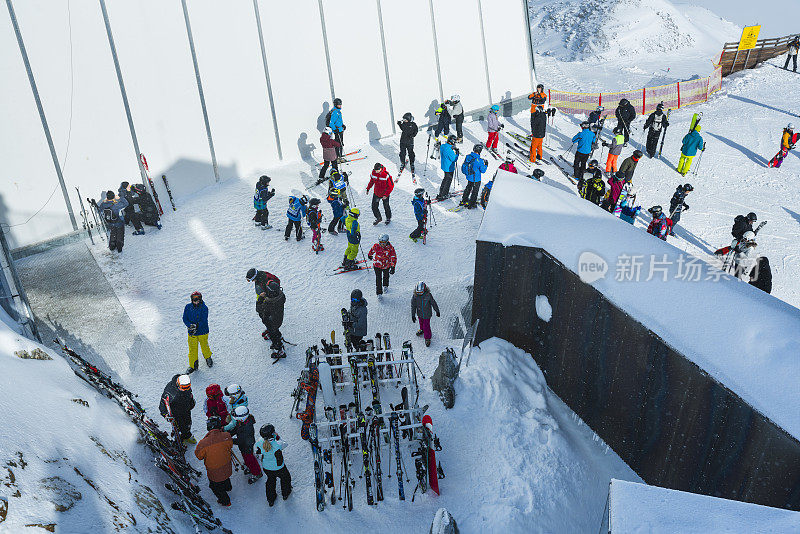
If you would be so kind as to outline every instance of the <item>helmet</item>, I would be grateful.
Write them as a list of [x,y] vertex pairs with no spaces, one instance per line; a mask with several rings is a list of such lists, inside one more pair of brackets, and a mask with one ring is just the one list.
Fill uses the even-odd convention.
[[664,104],[663,106],[663,102],[661,102],[656,106],[656,110],[663,110]]
[[186,391],[191,389],[191,381],[189,376],[185,374],[178,376],[178,377],[176,382],[179,390]]
[[334,106],[341,106],[342,104],[342,100],[339,98],[334,98],[333,103]]
[[109,190],[106,194],[106,199],[108,200],[112,200],[116,197],[115,196],[114,192]]
[[613,129],[613,133],[617,135],[621,134],[625,131],[624,130],[621,126],[618,126]]
[[604,106],[600,105],[596,108],[597,113],[598,112],[601,112],[605,110]]
[[351,208],[349,211],[350,216],[355,217],[353,218],[358,218],[360,214],[360,210],[357,208]]
[[266,175],[262,175],[259,179],[260,184],[261,183],[268,184],[271,180],[271,178],[270,177]]
[[590,122],[584,121],[582,122],[581,122],[580,126],[582,129],[586,129],[589,128],[590,124],[588,123]]
[[362,291],[359,289],[354,289],[351,293],[351,301],[356,302],[361,301],[363,297]]
[[327,126],[323,129],[323,133],[330,135],[332,134],[333,130],[328,126]]
[[273,298],[277,297],[280,292],[280,286],[278,282],[274,280],[270,280],[267,284],[265,290],[268,297]]
[[622,171],[617,171],[614,176],[619,180],[623,180],[625,178],[626,174]]
[[532,174],[536,179],[540,180],[544,175],[545,174],[543,170],[539,168],[537,168],[533,170]]
[[626,99],[624,98],[619,101],[619,105],[622,106],[628,105],[630,102]]
[[270,439],[274,436],[275,432],[275,427],[271,424],[267,424],[262,426],[259,432],[260,436],[266,440]]
[[226,396],[233,397],[239,397],[243,395],[243,391],[238,384],[232,384],[225,388],[224,392]]
[[378,171],[383,168],[383,165],[380,163],[375,163],[374,168],[373,166],[373,171]]
[[240,405],[235,408],[232,415],[235,420],[242,422],[248,418],[250,414],[248,407],[244,405]]
[[661,215],[663,211],[662,207],[659,204],[648,209],[648,212],[652,214],[652,215],[656,217]]
[[424,195],[425,191],[423,188],[419,187],[420,188],[416,188],[414,192],[415,196],[420,197],[420,198]]
[[592,161],[589,161],[587,168],[593,169],[597,167],[599,164],[598,160],[594,159],[590,160]]
[[207,421],[207,430],[209,431],[217,429],[221,429],[223,425],[221,418],[216,416],[211,416]]
[[426,285],[423,281],[419,281],[414,290],[415,294],[422,294],[427,290],[427,286]]
[[540,83],[538,84],[537,84],[536,88],[538,89],[542,89],[542,90],[544,89],[544,85]]
[[320,199],[316,198],[313,198],[309,200],[309,205],[313,206],[317,206],[321,203]]
[[460,95],[456,94],[453,94],[450,98],[451,101],[455,102],[459,102],[460,100]]
[[388,243],[389,241],[389,235],[387,234],[382,234],[379,238],[379,242],[382,243]]
[[747,220],[751,222],[755,222],[757,221],[757,217],[755,213],[753,212],[751,212],[747,214]]
[[697,124],[695,127],[695,131],[699,132],[700,130],[701,132],[701,125]]
[[217,397],[222,395],[221,387],[217,383],[213,383],[206,387],[206,393],[207,397],[212,398]]
[[688,183],[683,186],[683,190],[686,192],[693,191],[694,187],[690,184]]
[[743,236],[742,241],[747,242],[754,242],[756,237],[756,236],[755,232],[751,231],[746,231],[748,232],[744,232]]
[[402,117],[404,120],[409,121],[409,122],[414,120],[414,119],[413,115],[409,112],[406,112]]
[[194,291],[191,295],[190,297],[192,301],[198,300],[198,301],[202,300],[202,296],[201,292],[197,291]]
[[255,278],[257,274],[257,270],[254,268],[250,268],[252,269],[249,269],[246,275],[246,279],[249,281],[253,281]]
[[511,155],[513,154],[508,153],[505,157],[505,162],[508,163],[512,163],[515,161],[513,156]]
[[447,143],[454,145],[457,143],[457,136],[453,135],[449,135],[447,139]]
[[794,128],[794,127],[793,123],[789,123],[786,128],[789,130],[793,130]]
[[308,198],[306,195],[302,195],[299,199],[300,203],[304,205],[308,203]]
[[480,154],[484,147],[485,146],[481,143],[478,143],[473,146],[473,152]]
[[499,112],[500,110],[500,109],[499,105],[495,105],[497,104],[493,105],[492,104],[491,109],[490,107],[491,111]]
[[643,152],[639,150],[634,150],[633,155],[634,158],[639,159],[643,157]]

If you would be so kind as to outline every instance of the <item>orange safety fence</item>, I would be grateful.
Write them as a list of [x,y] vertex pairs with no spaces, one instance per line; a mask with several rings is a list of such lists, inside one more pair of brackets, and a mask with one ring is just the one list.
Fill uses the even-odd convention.
[[638,114],[647,114],[655,110],[656,106],[663,101],[665,109],[676,109],[689,105],[707,101],[710,95],[721,89],[722,77],[722,67],[715,64],[714,72],[708,77],[682,81],[666,85],[612,93],[574,93],[555,90],[548,90],[548,97],[549,105],[564,113],[571,114],[587,114],[593,111],[600,105],[604,107],[603,116],[613,115],[620,100],[627,99],[634,107]]

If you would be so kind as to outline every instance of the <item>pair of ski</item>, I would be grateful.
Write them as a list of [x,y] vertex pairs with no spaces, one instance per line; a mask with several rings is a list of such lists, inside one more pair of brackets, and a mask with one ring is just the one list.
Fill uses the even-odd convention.
[[[739,240],[732,246],[726,246],[719,249],[713,254],[718,257],[724,257],[722,270],[727,273],[733,263],[733,258],[740,241]],[[757,234],[767,223],[767,221],[762,221],[754,230],[754,234]]]
[[[154,183],[150,176],[148,163],[143,153],[139,153],[139,158],[150,186],[153,196],[153,198],[158,207],[159,215],[163,215],[163,211]],[[176,211],[176,207],[174,201],[170,186],[167,180],[166,175],[162,175],[162,179],[166,188],[170,202],[174,211]]]
[[[401,165],[399,169],[399,171],[397,175],[398,180],[400,179],[399,178],[403,173],[407,165],[408,164],[405,160]],[[416,174],[415,173],[415,169],[412,168],[411,171],[412,175],[411,175],[413,183],[417,184]]]
[[[362,149],[359,149],[345,154],[343,154],[337,158],[339,163],[346,162],[345,159],[349,156],[355,155],[360,153]],[[325,164],[325,162],[321,162],[316,165],[321,166]],[[358,158],[361,159],[365,159],[363,158]]]
[[460,190],[452,192],[450,192],[447,198],[442,199],[434,198],[429,200],[429,204],[434,204],[440,202],[444,200],[448,200],[451,198],[459,196],[463,194],[463,189]]
[[[560,165],[558,163],[552,156],[549,157],[550,161],[571,181],[573,185],[577,185],[577,180]],[[559,155],[559,159],[568,165],[571,165],[569,161],[564,158],[563,155]]]
[[355,268],[346,269],[341,265],[333,269],[333,271],[326,273],[327,276],[331,276],[344,273],[363,270],[367,270],[372,268],[372,266],[367,264],[367,260],[360,260],[355,262]]

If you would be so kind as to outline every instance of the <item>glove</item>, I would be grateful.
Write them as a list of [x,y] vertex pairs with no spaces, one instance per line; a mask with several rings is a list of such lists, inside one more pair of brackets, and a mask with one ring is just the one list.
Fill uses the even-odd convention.
[[389,273],[392,275],[396,274],[395,273],[395,268],[393,265],[391,268],[390,266]]
[[346,130],[346,125],[342,125],[342,131]]
[[687,211],[689,210],[689,206],[685,204],[684,205],[684,210]]
[[605,147],[609,146],[608,143],[604,142],[606,141],[601,141],[602,146]]
[[440,312],[437,311],[436,314],[437,317],[440,317]]
[[399,126],[403,126],[402,125],[401,121],[397,121],[397,125]]
[[369,260],[372,260],[373,259],[372,255],[369,255],[367,256]]
[[193,336],[196,334],[198,326],[196,325],[198,324],[190,324],[188,328],[187,327],[188,333],[189,335]]
[[646,130],[646,128],[647,127],[643,126],[643,130]]

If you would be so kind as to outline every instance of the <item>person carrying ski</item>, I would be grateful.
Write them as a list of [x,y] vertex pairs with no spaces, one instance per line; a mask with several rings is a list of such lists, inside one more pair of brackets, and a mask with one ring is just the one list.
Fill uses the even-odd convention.
[[481,179],[482,175],[488,168],[488,161],[480,157],[483,146],[481,143],[474,145],[472,152],[466,156],[461,168],[467,180],[467,184],[464,191],[460,204],[466,206],[468,210],[476,208],[478,195],[480,191]]
[[238,406],[249,406],[248,398],[242,388],[237,384],[231,384],[223,390],[226,397],[226,402],[230,413],[233,413]]
[[118,197],[127,199],[128,205],[124,211],[124,218],[126,223],[131,223],[135,230],[131,235],[144,235],[144,231],[142,223],[141,208],[139,204],[139,194],[135,189],[131,189],[129,182],[123,181],[118,190]]
[[690,170],[693,157],[696,155],[698,150],[705,151],[705,144],[700,134],[701,125],[697,124],[694,129],[685,136],[682,141],[681,154],[677,170],[681,175],[685,176]]
[[430,323],[434,310],[437,317],[440,317],[440,311],[437,303],[425,282],[420,281],[415,288],[411,301],[412,323],[415,323],[418,317],[420,327],[416,334],[418,336],[423,336],[426,347],[430,347],[432,335]]
[[663,111],[663,103],[659,103],[655,111],[648,116],[642,130],[648,130],[646,145],[646,150],[649,157],[653,159],[658,149],[658,143],[662,133],[669,125],[666,114]]
[[346,248],[342,265],[345,270],[354,270],[358,268],[355,260],[359,252],[361,239],[360,226],[358,219],[361,211],[357,208],[350,208],[344,224],[347,236],[348,244]]
[[613,213],[615,208],[623,186],[624,184],[625,175],[622,171],[618,171],[609,177],[608,180],[609,188],[607,194],[602,203],[601,206],[602,207],[611,213]]
[[364,298],[360,289],[354,289],[351,293],[350,310],[349,312],[353,322],[352,325],[350,338],[354,347],[360,347],[364,338],[367,334],[367,302]]
[[769,261],[766,257],[762,256],[757,258],[756,263],[749,275],[749,284],[769,294],[771,293],[772,287],[772,275]]
[[371,177],[366,189],[367,194],[374,185],[374,189],[371,206],[375,219],[372,225],[376,225],[382,221],[379,205],[382,201],[386,217],[385,224],[390,224],[392,214],[389,202],[389,198],[394,186],[393,178],[382,164],[376,163],[371,174]]
[[255,191],[253,199],[253,204],[256,211],[255,215],[253,219],[255,226],[259,226],[264,230],[272,228],[268,221],[269,213],[267,203],[275,194],[275,188],[269,189],[270,177],[263,175],[259,179],[255,187]]
[[576,151],[573,164],[573,174],[576,180],[580,180],[586,170],[586,165],[591,153],[593,144],[595,137],[595,133],[591,131],[588,122],[581,122],[581,131],[572,138],[572,144],[577,143]]
[[414,120],[413,116],[409,111],[403,115],[403,120],[396,123],[401,130],[400,147],[400,173],[402,173],[406,166],[406,153],[408,156],[408,160],[413,178],[415,175],[415,162],[414,139],[418,132],[418,127]]
[[747,216],[739,215],[735,217],[731,232],[731,234],[737,242],[738,241],[742,240],[745,233],[749,231],[755,232],[754,231],[753,223],[757,222],[757,215],[753,212],[747,213]]
[[499,105],[492,105],[489,113],[487,117],[487,123],[488,137],[486,142],[486,146],[488,149],[496,152],[499,140],[499,132],[505,125],[500,121],[499,116],[500,109]]
[[196,442],[191,432],[192,421],[191,416],[191,411],[195,406],[195,401],[192,393],[190,376],[184,374],[175,374],[164,388],[159,405],[159,410],[162,416],[173,424],[178,433],[178,437],[183,441],[184,445]]
[[464,110],[460,100],[460,95],[454,93],[449,100],[445,102],[449,114],[455,124],[457,138],[457,142],[459,143],[463,142],[463,135],[462,126],[464,118]]
[[756,263],[756,255],[755,248],[757,247],[755,231],[747,231],[733,248],[733,275],[738,278],[749,273]]
[[639,161],[643,157],[643,153],[639,150],[634,150],[633,154],[624,160],[622,164],[619,169],[619,172],[622,172],[627,179],[632,180],[635,171]]
[[328,168],[330,167],[334,170],[338,171],[338,166],[339,150],[341,146],[341,143],[332,137],[333,131],[329,126],[324,128],[323,132],[320,137],[320,144],[322,148],[323,162],[318,178],[317,184],[321,184],[325,179]]
[[208,318],[208,308],[202,299],[202,295],[199,291],[195,291],[190,295],[191,302],[185,305],[182,319],[188,331],[189,361],[189,367],[186,374],[190,374],[198,369],[198,343],[202,351],[206,364],[209,368],[213,366],[212,354],[208,342],[209,329]]
[[330,127],[338,144],[335,148],[336,153],[338,158],[341,158],[344,146],[343,139],[343,133],[346,127],[343,123],[341,108],[342,108],[342,100],[339,98],[334,98],[333,103],[333,108],[330,114],[330,119],[327,126]]
[[531,114],[534,114],[538,106],[543,108],[547,101],[547,95],[544,91],[544,85],[540,83],[536,85],[536,91],[528,95],[528,98],[531,102],[531,106],[530,110]]
[[543,157],[543,151],[542,146],[546,134],[547,122],[547,114],[542,106],[537,106],[535,111],[531,115],[531,144],[529,158],[530,161],[536,164],[540,164]]
[[591,126],[599,122],[602,124],[601,119],[601,115],[604,110],[604,106],[597,106],[597,108],[588,115],[587,121]]
[[438,121],[434,130],[435,148],[438,148],[442,143],[440,137],[442,133],[447,137],[449,134],[449,129],[451,121],[451,117],[447,105],[447,101],[444,101],[435,111],[435,113],[438,117]]
[[613,131],[614,135],[610,143],[601,140],[602,146],[609,147],[609,150],[605,168],[605,172],[608,173],[612,172],[616,173],[618,169],[617,164],[618,158],[621,153],[625,142],[623,133],[623,129],[619,127],[615,127]]
[[622,127],[625,141],[624,142],[625,146],[629,141],[631,125],[636,116],[635,110],[631,103],[626,99],[622,98],[620,101],[615,111],[615,115],[617,119],[617,127]]
[[689,210],[689,205],[685,203],[686,196],[693,191],[693,186],[687,182],[686,184],[677,186],[676,190],[670,201],[670,218],[672,221],[672,228],[679,223],[682,212]]
[[273,506],[277,497],[276,488],[276,480],[280,478],[282,499],[287,500],[292,491],[292,485],[291,476],[284,462],[283,453],[286,445],[275,432],[274,426],[270,424],[262,426],[259,433],[261,438],[255,445],[255,453],[259,459],[266,478],[266,495],[269,506]]
[[109,232],[108,246],[109,250],[121,253],[124,245],[125,229],[124,217],[123,212],[128,207],[128,202],[124,197],[117,199],[113,191],[107,191],[105,200],[99,203],[93,201],[102,217]]
[[237,406],[233,412],[231,421],[222,429],[232,435],[233,444],[238,446],[242,456],[242,459],[249,472],[248,484],[253,484],[262,477],[261,469],[258,461],[254,455],[253,450],[255,443],[255,429],[254,431],[255,418],[251,415],[247,406]]
[[781,165],[784,159],[790,150],[794,149],[798,139],[798,134],[794,133],[794,127],[792,123],[789,123],[786,128],[784,128],[781,138],[779,151],[768,163],[768,167],[780,168]]
[[288,221],[284,234],[284,239],[288,242],[293,226],[295,230],[296,240],[299,241],[304,238],[301,221],[305,217],[307,209],[306,206],[308,200],[308,196],[302,195],[301,197],[291,196],[288,198],[289,206],[287,210],[287,217]]
[[306,218],[312,232],[312,250],[319,252],[324,250],[324,247],[321,243],[321,231],[322,213],[320,210],[320,199],[316,198],[309,199],[309,206],[307,211]]
[[797,59],[798,51],[800,48],[800,36],[796,36],[788,43],[787,50],[787,57],[784,66],[784,70],[788,70],[790,60],[794,61],[793,62],[793,71],[797,73]]
[[344,211],[348,204],[347,197],[348,176],[347,173],[332,172],[329,183],[327,200],[331,206],[333,214],[332,220],[328,227],[329,234],[336,235],[344,230]]
[[671,229],[670,221],[663,212],[662,208],[659,204],[648,209],[648,212],[652,215],[652,219],[647,229],[647,233],[648,233],[666,241]]
[[425,192],[423,188],[418,188],[414,191],[415,195],[412,200],[412,204],[414,211],[415,218],[417,222],[417,227],[409,236],[410,239],[416,243],[421,236],[427,231],[425,227],[427,220],[427,203],[423,196]]
[[373,267],[375,272],[376,282],[376,293],[379,297],[388,290],[389,282],[389,277],[394,274],[397,260],[395,250],[389,241],[389,234],[382,234],[379,239],[378,243],[374,244],[368,254],[368,259],[373,260]]
[[[591,176],[585,181],[584,190],[582,197],[587,200],[599,206],[604,198],[606,189],[602,174],[602,172],[597,167],[597,163],[595,163],[595,169],[592,168],[592,162],[590,162],[588,170],[591,172]],[[596,160],[591,161],[596,162]]]
[[440,147],[440,166],[444,174],[436,199],[440,201],[450,198],[450,188],[454,173],[456,169],[456,165],[459,153],[455,147],[457,140],[456,136],[450,135],[447,140],[447,142]]
[[227,404],[223,398],[223,394],[219,384],[213,383],[206,387],[206,397],[203,408],[207,418],[217,416],[224,422],[228,421],[229,413]]
[[231,507],[231,502],[228,492],[232,490],[230,479],[232,472],[232,448],[233,442],[230,434],[222,430],[223,424],[219,417],[210,417],[207,422],[208,434],[197,443],[194,453],[197,459],[204,461],[210,488],[216,497],[218,503],[225,507]]
[[280,328],[283,322],[286,299],[285,295],[278,283],[273,280],[267,284],[264,292],[258,295],[256,302],[256,310],[266,329],[261,335],[265,340],[269,339],[271,343],[270,348],[273,352],[273,356],[275,359],[285,357],[285,352],[283,344],[283,338]]
[[254,268],[250,268],[246,274],[246,278],[248,282],[253,282],[255,287],[255,293],[258,295],[264,292],[268,283],[273,280],[280,286],[280,281],[278,277],[266,271],[259,271]]

